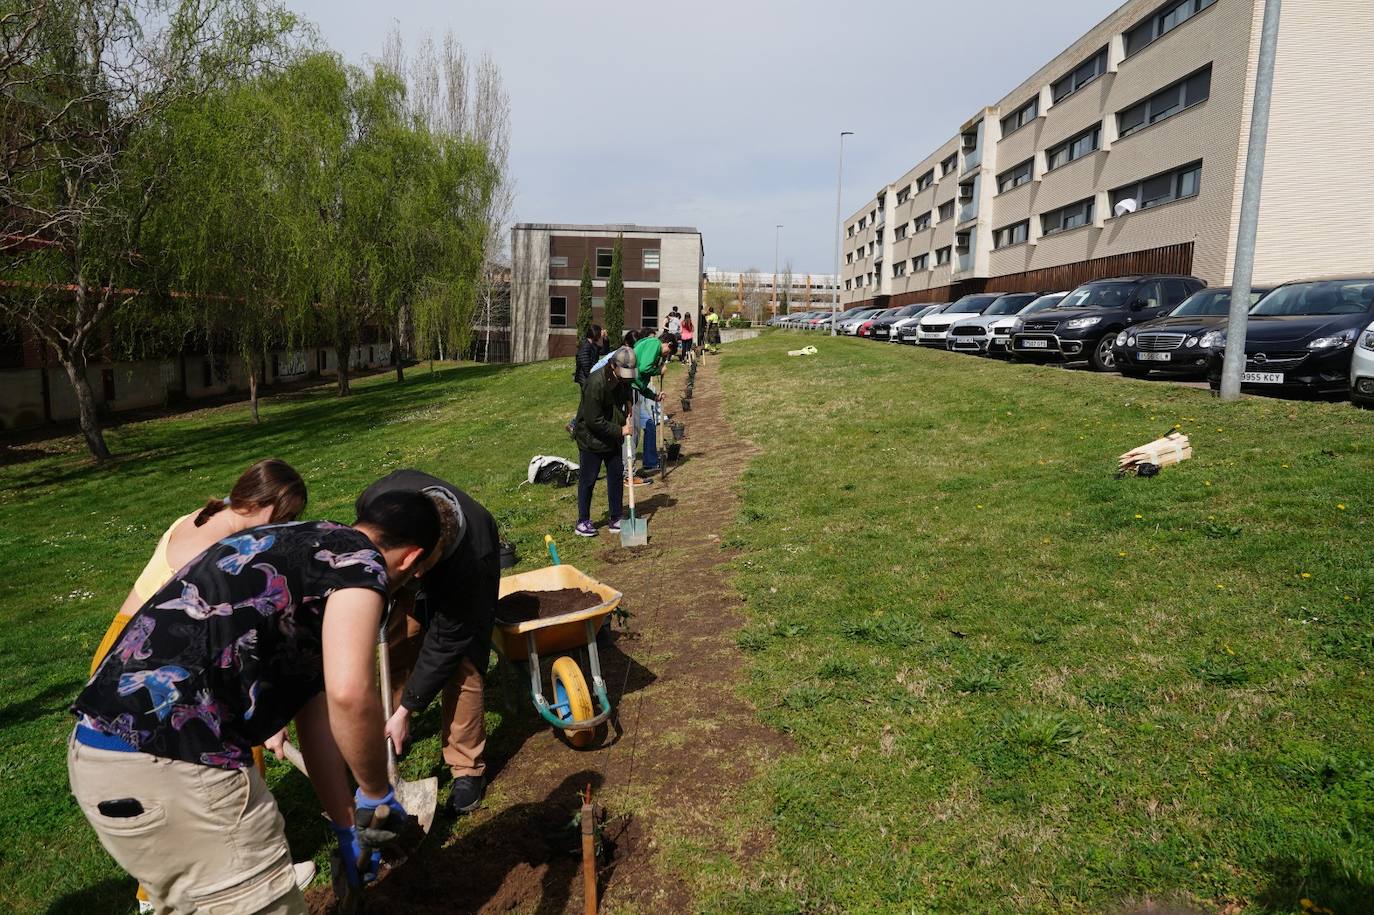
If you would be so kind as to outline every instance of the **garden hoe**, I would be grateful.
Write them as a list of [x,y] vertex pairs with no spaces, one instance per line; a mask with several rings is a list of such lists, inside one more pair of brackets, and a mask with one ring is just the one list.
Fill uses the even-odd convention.
[[647,519],[637,517],[634,496],[634,475],[633,470],[634,454],[631,436],[627,435],[625,439],[625,468],[627,477],[629,496],[629,516],[622,519],[620,532],[622,547],[647,546],[648,538]]

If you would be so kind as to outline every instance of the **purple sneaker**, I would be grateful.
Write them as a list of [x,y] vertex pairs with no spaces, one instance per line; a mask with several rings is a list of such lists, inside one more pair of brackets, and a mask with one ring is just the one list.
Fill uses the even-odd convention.
[[621,528],[621,523],[620,519],[615,519],[609,523],[606,529],[609,533],[616,534],[620,532]]
[[598,535],[595,526],[589,521],[580,521],[575,527],[575,533],[580,536],[587,537],[592,537]]

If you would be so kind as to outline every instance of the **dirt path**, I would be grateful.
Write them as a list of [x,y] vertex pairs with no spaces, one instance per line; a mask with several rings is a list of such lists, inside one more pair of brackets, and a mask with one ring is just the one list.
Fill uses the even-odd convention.
[[[594,575],[621,590],[632,619],[602,650],[603,670],[622,730],[599,747],[577,752],[562,742],[529,711],[492,733],[489,748],[491,782],[484,808],[453,827],[448,819],[435,826],[451,834],[431,836],[425,852],[371,891],[368,912],[582,912],[576,832],[567,828],[578,805],[577,795],[589,782],[610,816],[602,832],[608,848],[600,875],[603,912],[685,912],[693,909],[690,887],[664,866],[659,850],[673,834],[711,845],[726,839],[716,832],[716,813],[765,760],[785,746],[785,738],[760,724],[751,706],[736,696],[744,662],[732,639],[741,621],[738,598],[724,580],[723,563],[730,558],[718,541],[738,508],[735,488],[752,451],[725,423],[717,362],[712,358],[697,373],[691,412],[681,412],[677,397],[687,373],[675,364],[669,371],[669,409],[688,426],[681,461],[640,498],[650,526],[651,545],[627,552],[607,533]],[[744,836],[729,853],[738,860],[766,842],[766,836]],[[312,912],[331,911],[328,890],[311,893]],[[495,678],[487,691],[489,709],[502,700]],[[604,496],[598,487],[593,517],[605,507]],[[529,710],[527,690],[518,700]]]

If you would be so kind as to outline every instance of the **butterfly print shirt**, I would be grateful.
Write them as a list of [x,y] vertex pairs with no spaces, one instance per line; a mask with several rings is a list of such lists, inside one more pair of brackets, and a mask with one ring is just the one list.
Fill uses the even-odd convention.
[[386,594],[385,562],[370,540],[352,528],[327,522],[262,525],[221,541],[188,563],[137,611],[73,706],[82,724],[115,737],[150,755],[223,768],[240,768],[252,763],[251,749],[283,727],[324,686],[320,636],[327,597],[339,589],[363,588]]

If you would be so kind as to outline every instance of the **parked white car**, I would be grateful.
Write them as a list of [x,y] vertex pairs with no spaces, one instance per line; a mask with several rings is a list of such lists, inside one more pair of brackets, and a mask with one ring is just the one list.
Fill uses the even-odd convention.
[[1055,307],[1069,293],[1065,291],[1040,295],[1024,306],[1017,312],[998,319],[990,325],[991,334],[987,349],[988,354],[997,356],[1010,354],[1010,341],[1016,319],[1028,315]]
[[919,345],[945,348],[950,328],[959,320],[978,316],[1001,296],[997,293],[984,293],[963,296],[938,315],[928,315],[921,319],[918,328],[917,341]]
[[841,321],[837,322],[836,327],[837,333],[852,336],[856,335],[858,329],[863,323],[877,314],[885,310],[880,308],[873,308],[860,311]]
[[989,343],[992,338],[992,325],[1004,319],[1012,317],[1038,297],[1038,293],[1008,293],[1000,296],[977,317],[957,320],[951,325],[946,347],[952,351],[982,354],[988,352]]
[[1361,334],[1354,349],[1350,374],[1351,380],[1351,398],[1354,403],[1374,407],[1374,323],[1371,323]]

